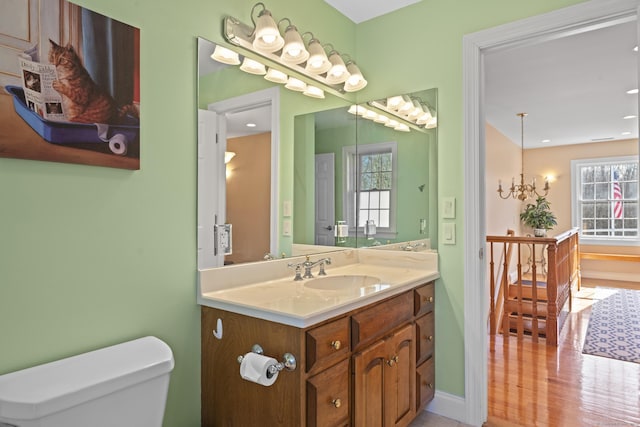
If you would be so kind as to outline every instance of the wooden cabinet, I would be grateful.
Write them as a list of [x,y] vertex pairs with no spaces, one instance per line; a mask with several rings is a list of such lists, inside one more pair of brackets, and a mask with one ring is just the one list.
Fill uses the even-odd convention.
[[[250,425],[327,427],[360,426],[402,427],[408,425],[434,396],[434,290],[432,282],[304,329],[202,306],[202,426]],[[262,345],[266,355],[280,359],[285,352],[293,352],[299,365],[294,372],[282,371],[273,386],[266,387],[240,379],[237,357],[248,352],[255,343]],[[222,319],[225,334],[220,341],[211,332],[216,329],[217,319]]]
[[354,374],[354,427],[385,426],[406,426],[415,417],[415,371],[414,324],[408,324],[386,338],[380,340],[353,356]]
[[414,289],[414,299],[416,354],[416,375],[415,379],[416,399],[416,410],[419,412],[423,410],[429,402],[433,399],[435,391],[435,364],[434,360],[435,348],[435,328],[434,307],[435,303],[434,286],[432,282]]
[[346,359],[336,365],[308,379],[306,388],[307,398],[307,427],[325,427],[348,426],[350,413],[349,409],[350,405],[349,382],[349,360]]

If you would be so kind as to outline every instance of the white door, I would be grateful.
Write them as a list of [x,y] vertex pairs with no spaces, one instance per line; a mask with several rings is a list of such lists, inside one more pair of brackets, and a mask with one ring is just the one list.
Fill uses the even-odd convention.
[[320,245],[332,246],[335,245],[334,231],[335,221],[335,194],[334,153],[328,153],[315,155],[315,244]]
[[217,152],[221,149],[216,142],[217,124],[217,113],[208,110],[198,109],[198,209],[198,231],[197,235],[198,255],[198,269],[206,269],[224,265],[224,255],[216,255],[214,245],[214,223],[224,223],[224,204],[220,207],[220,200],[224,201],[225,193],[225,186],[220,184],[221,176],[224,181],[224,165]]
[[49,39],[59,41],[61,14],[59,1],[50,1],[24,0],[18,1],[0,0],[0,47],[0,86],[11,85],[21,86],[21,79],[18,64],[18,55],[24,52],[28,52],[34,60],[47,63],[47,58],[49,47]]

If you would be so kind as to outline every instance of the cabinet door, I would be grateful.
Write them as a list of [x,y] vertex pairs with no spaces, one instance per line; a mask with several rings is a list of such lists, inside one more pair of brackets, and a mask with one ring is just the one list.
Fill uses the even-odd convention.
[[349,424],[349,360],[347,358],[338,364],[312,377],[307,380],[307,427],[331,427],[344,426]]
[[410,324],[402,328],[387,338],[376,342],[354,356],[354,427],[370,427],[383,426],[387,427],[408,425],[415,415],[415,358],[414,325]]
[[395,333],[386,340],[386,346],[389,356],[385,368],[385,426],[407,426],[415,414],[415,355],[414,324],[409,324]]
[[386,343],[383,339],[371,345],[361,352],[355,355],[353,359],[354,363],[354,427],[383,427],[385,404],[384,405],[385,369],[388,360]]

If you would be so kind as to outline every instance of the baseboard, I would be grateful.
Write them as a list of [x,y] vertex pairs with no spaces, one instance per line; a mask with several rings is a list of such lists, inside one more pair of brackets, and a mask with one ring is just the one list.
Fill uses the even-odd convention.
[[444,417],[446,417],[466,424],[466,404],[465,399],[459,396],[444,392],[438,391],[436,390],[434,398],[429,404],[426,409],[428,411]]
[[590,271],[586,272],[582,271],[581,274],[582,278],[586,278],[606,280],[620,281],[625,282],[638,282],[638,275],[634,273],[617,272],[599,271]]

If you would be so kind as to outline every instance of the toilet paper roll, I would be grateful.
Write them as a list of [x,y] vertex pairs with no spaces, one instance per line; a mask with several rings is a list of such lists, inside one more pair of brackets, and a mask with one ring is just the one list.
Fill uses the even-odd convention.
[[128,142],[126,136],[121,134],[115,134],[109,141],[109,147],[111,151],[115,154],[120,155],[125,155],[127,151],[127,146]]
[[275,383],[279,372],[276,373],[269,377],[268,372],[268,367],[278,363],[276,359],[251,352],[246,354],[245,354],[240,365],[240,375],[243,379],[266,386],[270,386]]

